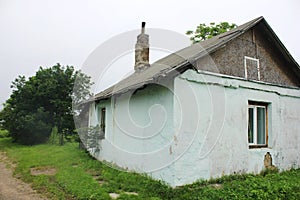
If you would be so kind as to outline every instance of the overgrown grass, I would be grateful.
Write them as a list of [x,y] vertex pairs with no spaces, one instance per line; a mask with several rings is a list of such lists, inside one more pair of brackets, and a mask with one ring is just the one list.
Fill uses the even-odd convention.
[[[43,193],[52,199],[110,199],[109,193],[116,193],[121,195],[119,199],[149,199],[153,198],[160,199],[166,193],[170,191],[169,187],[159,182],[138,174],[119,171],[111,168],[92,158],[85,152],[78,149],[78,144],[74,143],[67,143],[63,146],[59,146],[47,144],[32,146],[22,146],[11,142],[11,139],[0,139],[0,151],[6,151],[8,156],[18,164],[14,173],[16,175],[26,182],[32,183],[33,188]],[[53,176],[44,175],[32,176],[29,169],[44,166],[57,169],[57,173]],[[137,192],[138,196],[124,193],[126,192]]]
[[[258,176],[249,174],[239,175],[225,176],[221,178],[208,181],[199,181],[193,184],[173,189],[160,182],[138,174],[123,172],[113,169],[98,161],[93,159],[86,153],[78,149],[78,145],[74,143],[68,143],[63,146],[57,146],[48,144],[32,146],[31,147],[14,144],[9,138],[0,139],[0,151],[6,151],[8,156],[17,164],[14,174],[19,176],[23,180],[32,184],[33,188],[53,199],[110,199],[109,193],[116,193],[121,195],[118,199],[150,199],[154,200],[161,199],[300,199],[300,170],[291,170],[283,173],[273,172],[265,172]],[[30,169],[36,167],[46,167],[57,169],[56,175],[42,175],[34,176],[30,174]],[[134,192],[139,195],[132,194],[127,192]]]

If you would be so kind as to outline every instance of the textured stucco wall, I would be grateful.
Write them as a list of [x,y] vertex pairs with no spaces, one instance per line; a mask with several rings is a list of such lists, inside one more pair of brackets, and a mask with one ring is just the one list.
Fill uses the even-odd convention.
[[[151,173],[156,171],[160,171],[159,176],[164,178],[166,182],[172,182],[173,170],[170,164],[173,160],[173,155],[170,156],[170,145],[173,141],[174,130],[173,123],[173,87],[172,82],[170,84],[154,85],[149,85],[145,88],[138,90],[133,93],[129,93],[104,101],[98,103],[96,107],[92,105],[92,109],[99,107],[106,107],[106,130],[105,139],[99,141],[100,152],[93,155],[100,160],[104,160],[113,164],[115,164],[124,169],[145,173]],[[90,125],[96,125],[97,121],[95,111],[90,112],[91,116]],[[169,169],[167,170],[160,170],[162,169]]]
[[[181,140],[192,140],[190,147],[175,163],[176,175],[175,185],[180,185],[193,182],[198,179],[207,179],[213,177],[218,177],[225,174],[244,173],[259,173],[264,167],[264,155],[269,151],[273,159],[273,164],[281,170],[293,167],[300,167],[300,90],[296,89],[273,86],[263,83],[255,82],[251,82],[241,79],[236,79],[232,77],[220,77],[219,75],[203,74],[190,70],[175,79],[174,87],[177,96],[183,96],[187,99],[195,98],[196,104],[182,103],[180,109],[184,110],[193,107],[198,113],[199,119],[196,123],[193,114],[185,116],[187,121],[193,120],[193,126],[198,127],[193,134],[186,128],[192,126],[182,124],[180,133],[178,133]],[[269,103],[268,109],[269,121],[269,139],[267,148],[249,149],[247,136],[248,108],[248,100]],[[193,89],[189,94],[185,91],[187,86]],[[177,105],[175,104],[174,110],[178,110]],[[194,135],[186,137],[186,133]]]
[[[107,111],[106,119],[106,136],[104,140],[99,141],[100,153],[94,155],[99,159],[107,161],[126,169],[148,174],[154,178],[162,180],[171,185],[176,186],[191,183],[199,179],[208,179],[212,177],[219,177],[226,174],[243,173],[259,173],[264,167],[264,155],[269,151],[273,159],[273,164],[281,170],[300,166],[300,93],[299,89],[276,86],[261,82],[250,81],[240,78],[232,77],[204,72],[197,72],[193,70],[189,70],[174,79],[174,83],[167,85],[167,87],[151,85],[133,94],[124,95],[91,106],[90,115],[90,125],[97,123],[96,115],[94,109],[98,107],[106,107]],[[249,149],[247,134],[248,112],[248,100],[269,103],[268,112],[269,117],[268,124],[268,148]]]

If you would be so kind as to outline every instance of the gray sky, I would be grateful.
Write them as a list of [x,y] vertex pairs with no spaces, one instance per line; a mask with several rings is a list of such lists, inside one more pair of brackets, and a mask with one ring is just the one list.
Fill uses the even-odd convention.
[[[264,16],[277,35],[298,63],[300,63],[300,30],[298,26],[300,17],[300,1],[296,0],[257,0],[245,1],[239,0],[215,1],[186,0],[182,1],[166,0],[149,0],[145,1],[137,0],[126,1],[118,0],[105,1],[87,0],[25,0],[0,0],[0,65],[1,69],[0,78],[0,101],[1,105],[11,94],[10,84],[18,75],[33,76],[40,66],[49,67],[57,63],[76,66],[78,70],[93,50],[112,37],[123,32],[139,28],[142,20],[147,22],[146,28],[162,28],[184,34],[186,30],[193,29],[200,23],[228,21],[239,25],[260,16]],[[132,38],[134,46],[136,38]]]

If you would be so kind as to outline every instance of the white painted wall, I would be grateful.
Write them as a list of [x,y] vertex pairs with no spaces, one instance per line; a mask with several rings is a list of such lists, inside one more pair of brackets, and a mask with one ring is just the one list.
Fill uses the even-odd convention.
[[[191,183],[199,179],[207,179],[233,173],[259,173],[264,167],[264,156],[267,151],[271,153],[274,165],[282,170],[300,166],[300,93],[299,89],[281,87],[259,82],[251,82],[238,78],[188,70],[165,87],[151,85],[133,94],[122,95],[113,99],[100,102],[97,106],[105,106],[107,110],[106,123],[106,138],[98,143],[101,149],[99,154],[95,155],[98,159],[107,161],[129,170],[146,173],[157,179],[163,180],[173,186]],[[249,149],[247,136],[248,108],[248,100],[270,103],[268,108],[269,122],[269,134],[268,148]],[[90,125],[95,125],[96,121],[95,116],[94,105],[91,105],[91,116]]]
[[[281,170],[293,167],[300,167],[300,90],[296,89],[286,88],[258,82],[251,82],[241,79],[209,73],[198,73],[192,70],[188,70],[183,74],[175,79],[174,85],[174,89],[177,95],[185,99],[195,99],[196,105],[183,102],[180,109],[188,110],[191,106],[198,111],[199,121],[195,121],[195,114],[185,115],[185,122],[181,125],[180,138],[186,141],[194,138],[190,136],[186,137],[186,131],[195,136],[191,146],[176,163],[176,178],[175,185],[180,185],[193,182],[198,179],[205,179],[213,177],[219,177],[225,174],[242,173],[259,173],[264,167],[264,156],[267,151],[271,153],[273,160],[273,164]],[[269,122],[269,143],[268,148],[249,149],[247,136],[248,106],[248,100],[270,103],[268,108]],[[198,127],[193,133],[188,129],[192,126],[186,122],[193,122],[193,128],[198,122]],[[179,106],[174,103],[174,110],[178,110]],[[192,88],[192,92],[187,93],[187,87]]]

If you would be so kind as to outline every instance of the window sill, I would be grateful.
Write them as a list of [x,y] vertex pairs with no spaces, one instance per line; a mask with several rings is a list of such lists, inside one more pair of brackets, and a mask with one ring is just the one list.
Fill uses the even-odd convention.
[[249,145],[249,149],[262,148],[268,148],[268,145]]

